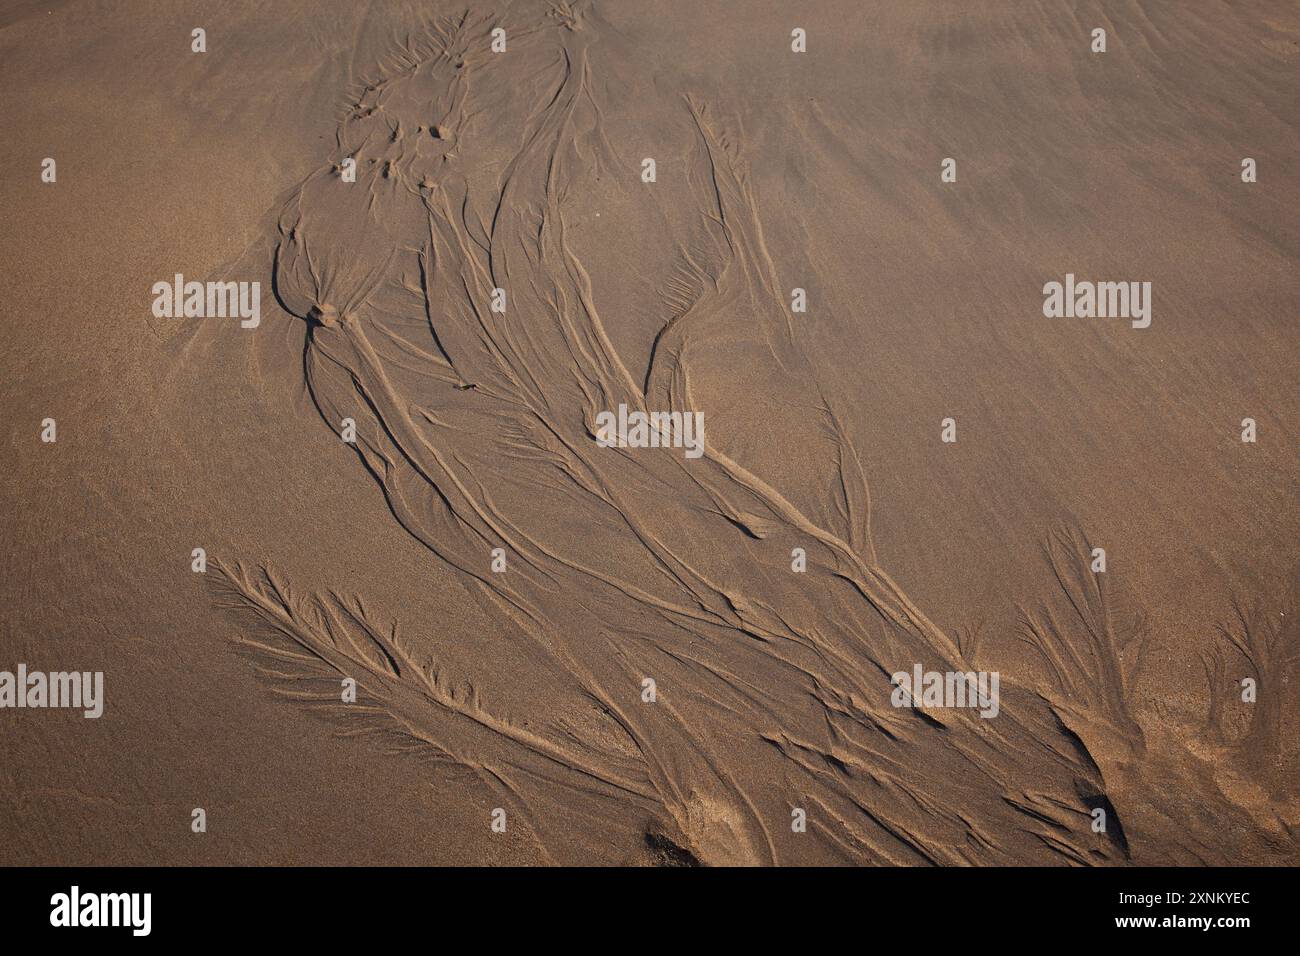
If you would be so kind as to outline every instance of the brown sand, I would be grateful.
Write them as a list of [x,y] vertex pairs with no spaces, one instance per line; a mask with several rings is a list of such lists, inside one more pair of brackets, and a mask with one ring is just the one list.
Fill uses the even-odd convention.
[[[884,3],[684,4],[515,4],[439,10],[420,3],[11,4],[0,20],[6,408],[0,667],[105,672],[105,714],[0,709],[0,863],[1126,863],[1298,863],[1296,480],[1300,12],[1289,2]],[[150,287],[174,276],[262,283],[261,320],[154,317]],[[1152,320],[1044,317],[1043,284],[1065,277],[1152,283]],[[704,413],[706,449],[600,447],[597,415],[618,408]],[[923,670],[1001,674],[999,710],[894,707],[891,674]],[[57,158],[57,183],[38,178],[45,156]],[[1241,158],[1257,160],[1258,182],[1241,181]],[[190,52],[193,27],[207,30],[207,52]],[[358,702],[340,701],[341,679],[357,681]]]

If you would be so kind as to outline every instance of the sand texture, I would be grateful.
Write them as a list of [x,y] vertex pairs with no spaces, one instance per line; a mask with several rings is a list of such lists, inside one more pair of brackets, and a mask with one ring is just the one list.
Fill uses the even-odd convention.
[[[0,862],[783,865],[1300,864],[1300,609],[1296,603],[1300,124],[1300,7],[1288,2],[820,2],[816,3],[331,3],[13,3],[0,18],[4,177],[4,566],[0,666],[103,672],[105,713],[0,709]],[[258,317],[159,315],[151,286],[185,280],[260,283]],[[1048,314],[1046,283],[1145,285],[1147,315]],[[899,673],[997,675],[996,700],[899,704]],[[606,441],[618,412],[661,416],[640,441]],[[41,181],[42,157],[57,158],[57,182]],[[683,443],[666,422],[697,422]]]

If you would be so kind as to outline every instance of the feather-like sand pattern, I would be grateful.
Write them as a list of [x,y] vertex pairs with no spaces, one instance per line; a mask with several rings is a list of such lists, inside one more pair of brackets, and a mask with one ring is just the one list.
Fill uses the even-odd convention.
[[[511,26],[511,57],[492,59],[486,24],[469,17],[440,26],[362,90],[340,125],[335,156],[304,183],[280,215],[275,291],[285,308],[309,324],[304,367],[311,394],[326,422],[357,421],[357,450],[405,530],[461,573],[544,654],[556,676],[596,703],[610,725],[600,744],[562,727],[526,731],[484,706],[468,685],[455,685],[349,599],[332,594],[297,602],[269,571],[221,570],[229,605],[253,614],[256,626],[242,642],[302,700],[316,678],[355,677],[368,703],[340,718],[361,727],[376,721],[433,753],[472,769],[526,807],[558,786],[576,799],[620,803],[648,817],[648,842],[666,863],[751,864],[815,861],[903,864],[1107,864],[1142,859],[1144,821],[1181,811],[1150,806],[1177,777],[1215,809],[1212,822],[1179,819],[1183,836],[1159,852],[1172,861],[1225,861],[1235,850],[1213,828],[1247,818],[1265,853],[1294,853],[1294,834],[1268,799],[1246,808],[1217,781],[1210,756],[1153,754],[1129,708],[1140,638],[1116,624],[1102,579],[1087,569],[1088,541],[1071,531],[1053,535],[1046,550],[1060,593],[1025,617],[1026,635],[1051,676],[1040,688],[1028,673],[1005,675],[999,716],[893,707],[890,674],[903,669],[973,672],[976,643],[938,628],[879,564],[871,533],[869,469],[799,345],[760,223],[759,202],[726,124],[695,97],[681,103],[695,133],[684,149],[699,221],[662,288],[662,323],[643,374],[623,361],[605,332],[587,271],[565,235],[569,197],[613,155],[603,136],[588,44],[617,41],[583,5],[557,5],[548,19]],[[774,408],[769,423],[803,429],[816,449],[793,484],[740,458],[762,435],[710,431],[704,457],[691,462],[676,449],[603,449],[594,442],[596,414],[613,408],[707,413],[712,334],[741,315],[774,392],[803,395],[806,406]],[[475,77],[505,69],[533,100],[514,128],[486,124]],[[562,840],[535,811],[531,828],[539,841]],[[358,182],[343,185],[336,172],[344,159],[356,159]],[[491,573],[489,554],[499,547],[508,555],[508,573]],[[807,810],[808,834],[791,833],[791,808]],[[806,550],[807,573],[790,572],[793,548]],[[489,307],[496,288],[509,293],[505,314]],[[639,697],[646,676],[659,688],[653,705]],[[1248,646],[1260,668],[1281,657]],[[1111,819],[1104,833],[1092,828],[1099,808]],[[1276,733],[1266,713],[1259,733]]]

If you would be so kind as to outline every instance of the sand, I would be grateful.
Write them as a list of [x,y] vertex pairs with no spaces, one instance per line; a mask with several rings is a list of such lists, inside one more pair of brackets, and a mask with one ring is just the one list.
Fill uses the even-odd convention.
[[[1296,479],[1300,12],[1289,2],[881,3],[649,3],[330,3],[12,3],[0,17],[3,302],[5,455],[0,670],[103,673],[104,710],[0,707],[0,864],[24,864],[1150,865],[1300,863]],[[1137,283],[1126,308],[1045,315],[1047,283]],[[185,282],[259,284],[258,314],[184,315]],[[926,674],[979,676],[971,702],[899,696]]]

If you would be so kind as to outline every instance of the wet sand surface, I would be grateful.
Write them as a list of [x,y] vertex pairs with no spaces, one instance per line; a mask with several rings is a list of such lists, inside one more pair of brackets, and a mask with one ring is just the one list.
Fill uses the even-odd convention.
[[[99,720],[68,710],[0,710],[0,863],[1172,864],[1298,862],[1296,368],[1299,14],[1291,3],[1041,2],[1013,4],[746,4],[502,4],[14,4],[0,18],[5,320],[1,669],[103,671],[107,703]],[[1150,322],[1044,315],[1044,285],[1066,278],[1150,283]],[[261,319],[158,317],[151,288],[179,273],[189,280],[261,283]],[[897,706],[896,673],[998,673],[997,708]],[[605,447],[601,414],[619,410],[703,416],[703,447]]]

